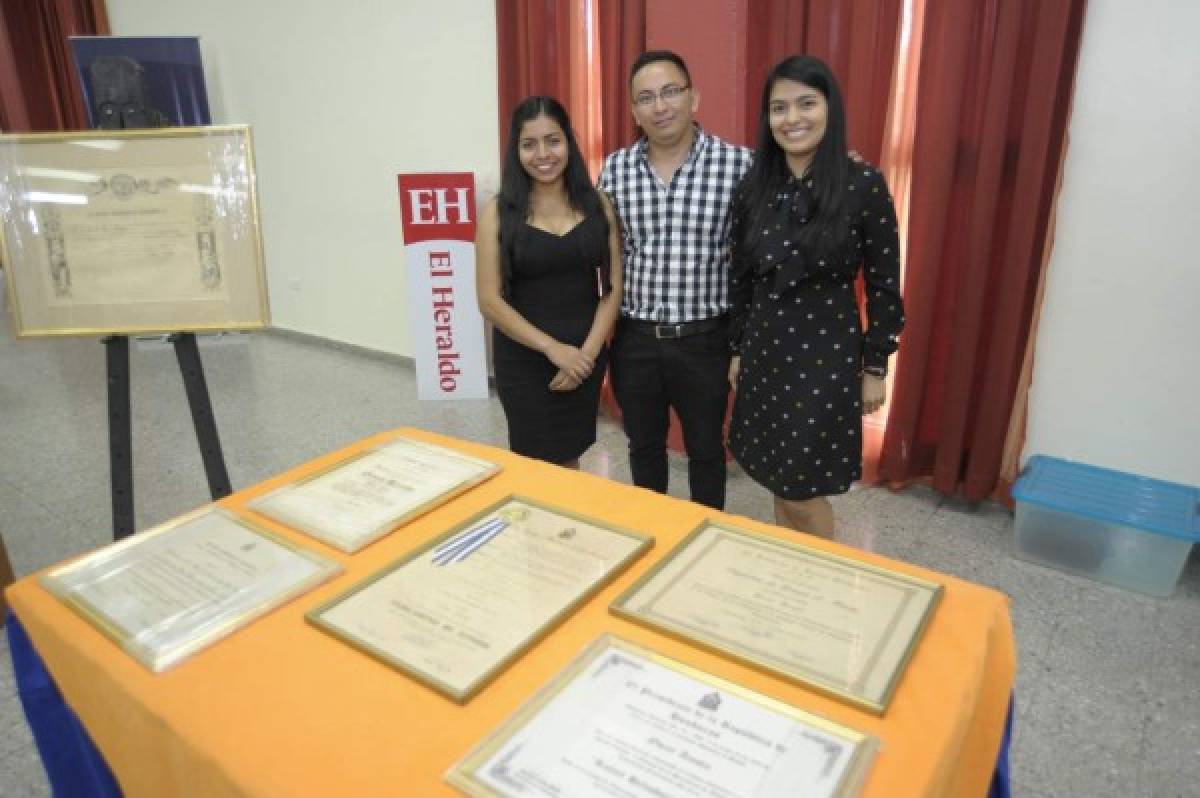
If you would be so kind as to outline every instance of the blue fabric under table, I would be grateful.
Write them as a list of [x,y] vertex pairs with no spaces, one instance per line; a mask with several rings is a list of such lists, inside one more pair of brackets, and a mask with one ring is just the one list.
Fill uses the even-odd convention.
[[73,711],[67,707],[58,689],[21,625],[11,611],[7,617],[6,628],[17,691],[54,795],[66,798],[104,798],[121,796],[121,792],[108,766]]
[[1009,760],[1015,700],[1015,695],[1010,701],[1006,718],[1005,727],[997,760],[996,768],[987,798],[1011,798],[1010,762]]
[[[10,611],[6,625],[17,690],[55,796],[90,798],[119,798],[121,792],[108,766],[73,711],[68,708],[19,621]],[[1014,707],[1011,700],[994,776],[987,798],[1011,798],[1009,755]]]

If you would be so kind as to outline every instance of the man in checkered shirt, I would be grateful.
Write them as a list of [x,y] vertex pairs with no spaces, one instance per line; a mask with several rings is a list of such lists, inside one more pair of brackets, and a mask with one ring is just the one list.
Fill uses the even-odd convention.
[[731,202],[735,187],[750,165],[751,152],[704,132],[693,120],[700,101],[682,57],[670,51],[642,53],[631,69],[632,112],[644,135],[636,144],[608,155],[597,184],[612,200],[623,234],[624,295],[611,353],[613,386],[629,441],[632,476],[637,485],[665,493],[668,482],[666,447],[669,407],[674,409],[680,420],[689,461],[689,483],[692,500],[719,509],[724,507],[726,470],[723,428],[729,391],[727,323],[730,252]]

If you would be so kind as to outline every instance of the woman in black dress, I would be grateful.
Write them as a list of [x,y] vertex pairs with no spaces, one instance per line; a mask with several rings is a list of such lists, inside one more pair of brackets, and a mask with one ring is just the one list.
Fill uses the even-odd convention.
[[530,97],[521,102],[513,112],[499,195],[484,207],[477,232],[477,295],[482,314],[494,324],[493,351],[498,392],[508,421],[510,448],[516,453],[576,468],[579,457],[595,440],[600,386],[606,363],[606,342],[618,311],[621,289],[620,246],[612,211],[606,198],[594,188],[562,104],[549,97]]
[[[900,293],[898,232],[893,204],[884,178],[874,166],[848,158],[843,105],[836,80],[824,62],[804,55],[783,60],[770,74],[763,90],[757,152],[735,198],[731,290],[734,357],[730,375],[736,394],[729,441],[731,451],[748,474],[773,493],[776,523],[831,538],[834,524],[829,495],[844,493],[861,474],[861,415],[877,411],[884,401],[888,358],[896,349],[904,319]],[[866,285],[866,328],[862,328],[854,281],[861,269]]]

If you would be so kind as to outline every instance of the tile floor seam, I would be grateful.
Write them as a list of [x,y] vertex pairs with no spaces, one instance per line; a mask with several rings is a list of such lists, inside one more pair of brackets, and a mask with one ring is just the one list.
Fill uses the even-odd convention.
[[1146,757],[1150,729],[1154,715],[1154,709],[1152,706],[1150,711],[1146,713],[1142,720],[1142,725],[1138,749],[1137,764],[1135,774],[1135,788],[1139,795],[1145,794],[1143,784],[1145,779]]

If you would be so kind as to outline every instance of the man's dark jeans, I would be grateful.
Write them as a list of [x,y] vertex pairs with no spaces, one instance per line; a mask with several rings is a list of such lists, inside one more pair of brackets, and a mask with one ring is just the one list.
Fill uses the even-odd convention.
[[622,413],[625,430],[629,443],[633,483],[665,494],[668,482],[666,447],[669,419],[668,408],[673,408],[680,419],[688,462],[689,484],[692,500],[719,510],[724,508],[726,467],[723,427],[729,394],[728,371],[730,359],[726,325],[723,320],[715,329],[679,337],[656,337],[653,326],[621,318],[611,352],[613,390]]

